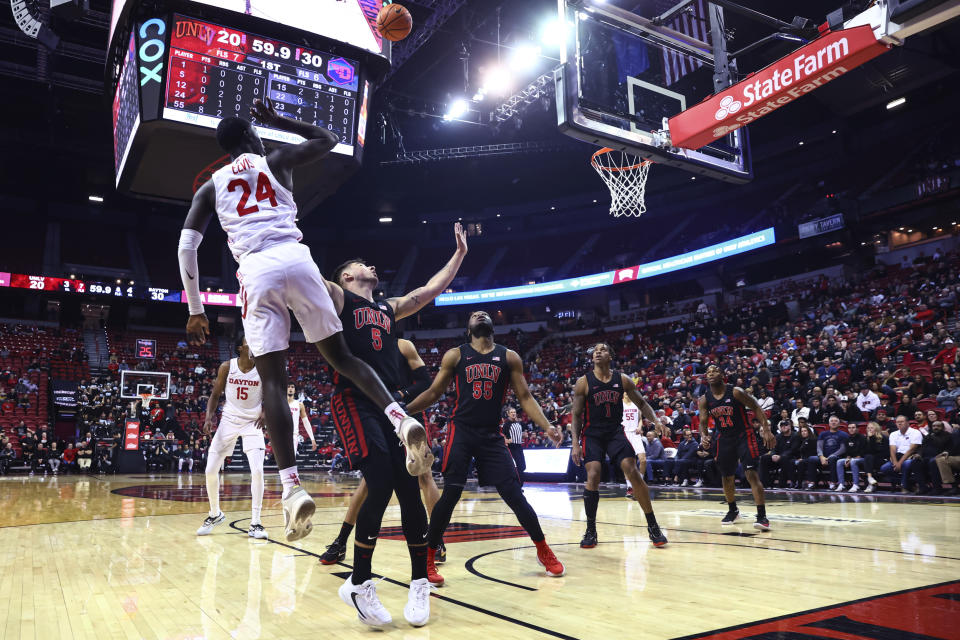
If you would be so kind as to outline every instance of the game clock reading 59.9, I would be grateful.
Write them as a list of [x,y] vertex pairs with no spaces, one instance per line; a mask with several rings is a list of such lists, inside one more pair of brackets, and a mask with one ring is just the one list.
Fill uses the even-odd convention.
[[237,116],[250,119],[259,127],[261,138],[298,143],[303,139],[295,134],[265,127],[251,116],[250,108],[255,99],[272,98],[277,112],[333,131],[341,140],[332,152],[352,155],[356,136],[355,118],[359,86],[358,63],[344,58],[182,16],[175,16],[171,39],[164,118],[214,128],[224,117]]

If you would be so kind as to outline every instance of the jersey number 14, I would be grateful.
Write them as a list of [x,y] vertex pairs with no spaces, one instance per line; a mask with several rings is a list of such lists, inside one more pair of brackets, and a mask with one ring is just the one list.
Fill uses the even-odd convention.
[[233,192],[239,188],[242,192],[236,207],[237,212],[240,217],[259,211],[260,209],[258,205],[254,204],[248,206],[248,200],[253,193],[258,202],[269,201],[271,206],[276,207],[278,203],[277,202],[276,194],[268,177],[263,171],[258,174],[255,194],[247,180],[239,178],[234,179],[228,183],[228,191]]

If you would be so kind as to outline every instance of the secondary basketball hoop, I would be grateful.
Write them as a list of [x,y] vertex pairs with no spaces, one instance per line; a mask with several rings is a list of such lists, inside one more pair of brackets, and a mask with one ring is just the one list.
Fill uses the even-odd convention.
[[609,148],[603,148],[594,153],[591,158],[591,164],[607,185],[611,194],[610,214],[616,217],[628,216],[637,218],[646,211],[645,198],[645,187],[652,161],[621,151]]

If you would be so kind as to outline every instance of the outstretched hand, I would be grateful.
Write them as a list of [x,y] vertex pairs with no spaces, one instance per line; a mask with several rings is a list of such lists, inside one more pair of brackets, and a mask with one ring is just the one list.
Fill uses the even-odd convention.
[[253,105],[251,109],[251,115],[262,124],[266,125],[270,125],[275,123],[282,119],[282,116],[278,114],[271,99],[267,96],[265,100],[257,99],[253,100]]
[[466,230],[460,222],[456,222],[454,228],[456,244],[457,244],[457,254],[465,255],[468,251],[467,238]]

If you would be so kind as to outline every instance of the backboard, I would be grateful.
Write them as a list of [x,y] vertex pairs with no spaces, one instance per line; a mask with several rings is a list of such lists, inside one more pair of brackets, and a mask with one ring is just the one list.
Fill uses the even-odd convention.
[[685,8],[663,24],[620,8],[609,0],[557,0],[566,31],[566,41],[561,50],[561,65],[555,75],[559,129],[567,135],[604,147],[616,149],[699,174],[739,184],[752,178],[747,132],[743,127],[698,150],[671,148],[666,120],[730,85],[725,38],[712,35],[722,32],[723,9],[705,0],[684,1]]
[[120,396],[124,399],[134,400],[139,399],[141,393],[150,393],[156,400],[169,400],[170,372],[153,372],[125,370],[121,372],[121,383]]

